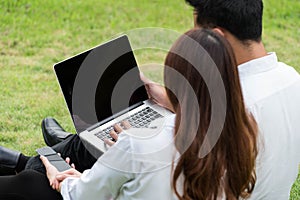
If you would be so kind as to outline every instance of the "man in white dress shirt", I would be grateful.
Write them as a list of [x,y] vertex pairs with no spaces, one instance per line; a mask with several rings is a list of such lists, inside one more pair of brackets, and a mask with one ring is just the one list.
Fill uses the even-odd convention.
[[261,40],[263,4],[261,0],[185,0],[194,7],[194,13],[195,25],[200,27],[211,28],[223,35],[229,41],[233,48],[236,56],[241,82],[245,104],[256,120],[259,128],[259,153],[256,164],[256,169],[257,181],[252,195],[250,199],[285,200],[289,199],[290,189],[297,177],[300,160],[300,75],[291,67],[278,61],[275,53],[267,53]]

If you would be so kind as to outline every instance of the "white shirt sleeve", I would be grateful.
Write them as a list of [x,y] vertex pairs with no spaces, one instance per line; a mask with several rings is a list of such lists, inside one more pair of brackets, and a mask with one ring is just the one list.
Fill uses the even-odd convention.
[[[67,178],[62,182],[61,193],[65,200],[99,200],[126,199],[134,197],[137,199],[145,199],[145,197],[153,196],[153,191],[155,191],[157,196],[172,196],[171,190],[158,190],[157,187],[158,180],[165,177],[167,181],[164,185],[169,187],[170,168],[174,152],[173,135],[173,131],[175,119],[175,115],[172,115],[166,124],[162,132],[146,139],[133,137],[134,131],[129,134],[124,133],[120,134],[117,142],[106,152],[100,157],[90,170],[86,170],[80,178]],[[139,129],[137,133],[146,133],[146,131]]]
[[[62,182],[61,193],[64,199],[69,200],[92,200],[97,199],[106,200],[110,200],[118,197],[120,190],[124,184],[134,178],[132,173],[128,173],[121,170],[123,165],[131,165],[131,159],[124,155],[124,151],[131,147],[128,137],[121,136],[116,144],[112,147],[104,154],[100,157],[90,170],[85,170],[80,178],[67,178]],[[115,162],[110,163],[111,159]]]
[[69,200],[80,200],[80,199],[84,200],[88,199],[89,200],[99,199],[108,200],[113,199],[118,196],[119,190],[124,183],[131,179],[130,174],[118,171],[104,165],[98,160],[95,164],[91,170],[87,170],[82,174],[81,178],[67,178],[62,182],[61,193],[64,199]]

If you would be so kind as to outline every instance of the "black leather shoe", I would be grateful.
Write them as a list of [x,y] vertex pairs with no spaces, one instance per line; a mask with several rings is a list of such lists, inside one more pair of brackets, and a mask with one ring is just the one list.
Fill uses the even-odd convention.
[[0,175],[11,175],[16,174],[16,172],[15,170],[19,160],[21,153],[4,147],[0,146]]
[[64,140],[68,137],[72,135],[71,133],[65,131],[55,119],[50,117],[48,117],[43,120],[41,125],[42,129],[42,131],[45,143],[48,145],[46,146],[52,146]]

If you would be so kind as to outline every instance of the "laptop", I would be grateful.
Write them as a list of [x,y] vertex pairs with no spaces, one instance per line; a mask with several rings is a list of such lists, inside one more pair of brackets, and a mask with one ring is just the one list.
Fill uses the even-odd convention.
[[133,129],[142,129],[140,130],[150,129],[157,132],[164,123],[164,117],[171,114],[169,111],[153,103],[148,97],[147,92],[140,78],[140,72],[131,47],[128,37],[125,35],[119,37],[69,58],[58,63],[54,64],[54,70],[70,114],[77,133],[88,149],[95,157],[99,156],[109,148],[104,142],[104,139],[112,139],[109,134],[113,125],[122,121],[127,120]]

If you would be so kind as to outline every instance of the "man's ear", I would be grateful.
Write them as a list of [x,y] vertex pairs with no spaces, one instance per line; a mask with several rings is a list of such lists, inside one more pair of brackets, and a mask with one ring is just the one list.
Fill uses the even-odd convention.
[[224,37],[225,37],[225,33],[223,29],[218,27],[214,28],[212,30],[217,33],[223,36]]

